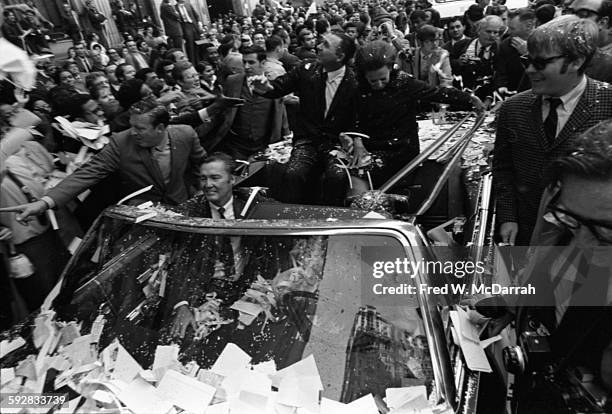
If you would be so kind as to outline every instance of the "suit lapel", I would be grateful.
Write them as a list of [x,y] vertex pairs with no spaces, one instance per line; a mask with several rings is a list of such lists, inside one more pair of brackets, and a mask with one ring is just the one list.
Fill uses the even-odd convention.
[[531,95],[531,101],[529,107],[533,108],[528,116],[529,120],[528,125],[533,125],[535,129],[535,133],[536,139],[543,150],[546,150],[548,147],[548,143],[545,134],[544,130],[544,126],[542,116],[542,100],[541,96]]
[[151,177],[155,186],[156,186],[163,191],[165,191],[165,184],[159,167],[157,163],[153,158],[149,149],[138,147],[138,153]]
[[233,197],[233,201],[234,215],[235,219],[243,219],[248,215],[247,211],[244,217],[241,213],[245,205],[244,201],[235,196]]
[[593,111],[593,106],[596,101],[596,97],[597,91],[591,79],[587,78],[587,84],[584,92],[580,98],[575,108],[570,117],[559,134],[552,147],[553,148],[558,146],[573,136],[577,130],[582,128],[590,117]]
[[[238,109],[234,107],[228,110],[224,117],[222,125],[218,128],[218,132],[213,139],[207,149],[210,151],[224,138],[234,121]],[[225,84],[224,94],[229,97],[237,98],[241,98],[241,92],[245,79],[245,75],[241,75],[234,78],[230,78],[230,81]]]
[[325,115],[326,103],[325,97],[326,87],[326,74],[323,72],[322,68],[318,68],[315,73],[315,92],[317,95],[317,106],[320,110],[320,119],[323,120],[325,119]]

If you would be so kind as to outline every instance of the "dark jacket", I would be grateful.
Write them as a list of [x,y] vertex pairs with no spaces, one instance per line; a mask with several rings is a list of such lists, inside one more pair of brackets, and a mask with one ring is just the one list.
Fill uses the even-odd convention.
[[496,67],[494,79],[495,88],[505,87],[512,91],[516,91],[521,92],[531,88],[531,84],[529,78],[525,73],[525,69],[521,61],[519,52],[511,45],[512,38],[508,36],[500,45],[496,61]]
[[[234,123],[235,118],[239,108],[234,107],[226,110],[215,119],[215,124],[213,133],[214,135],[207,140],[205,144],[206,149],[210,151],[225,138]],[[281,138],[282,120],[283,113],[281,99],[275,99],[272,105],[268,123],[269,127],[269,142],[273,142],[277,141]],[[223,90],[226,96],[236,98],[248,99],[248,96],[242,96],[243,89],[246,79],[245,74],[232,74],[227,77],[223,85]]]
[[47,193],[59,206],[64,205],[86,189],[94,185],[113,173],[118,171],[122,195],[126,195],[153,184],[152,189],[142,195],[144,200],[158,201],[170,204],[178,204],[187,200],[189,196],[187,180],[192,179],[189,174],[195,174],[205,155],[204,150],[200,145],[195,132],[192,128],[185,125],[177,125],[167,127],[170,142],[171,158],[171,172],[169,184],[164,183],[161,172],[149,149],[139,147],[131,135],[131,130],[123,131],[112,136],[109,143],[87,163],[75,171]]
[[164,25],[164,29],[167,36],[172,37],[178,37],[183,35],[183,33],[180,21],[180,15],[174,7],[168,3],[162,3],[160,7],[160,17]]
[[[190,306],[200,306],[205,296],[211,289],[211,282],[214,271],[215,253],[215,235],[200,236],[195,240],[190,234],[182,244],[186,246],[184,251],[191,249],[199,254],[190,254],[188,260],[197,261],[197,272],[189,273],[195,267],[185,266],[186,273],[176,273],[179,277],[168,279],[168,310],[172,310],[175,304],[186,300]],[[204,195],[198,195],[171,209],[189,217],[208,218],[213,218],[210,206]],[[235,192],[233,196],[234,219],[248,219],[255,206],[265,199],[256,196],[245,215],[240,215],[246,204],[245,198]],[[250,284],[253,273],[250,268],[257,265],[258,259],[253,256],[248,261],[244,274],[249,276],[238,280],[240,287],[234,285],[236,292],[222,292],[236,295],[234,302]],[[251,255],[254,251],[263,249],[259,238],[249,238],[248,241],[242,240],[242,251],[248,251]],[[196,246],[189,246],[195,242]]]
[[[453,74],[462,77],[463,87],[474,89],[481,85],[481,92],[476,94],[482,98],[492,95],[493,89],[493,78],[498,47],[496,43],[491,45],[489,58],[478,61],[471,61],[463,64],[460,60],[460,56],[467,52],[468,48],[474,39],[465,39],[455,43],[450,53],[450,60]],[[487,83],[481,80],[486,77],[490,78]]]
[[393,71],[388,85],[382,90],[372,90],[365,79],[360,80],[360,90],[357,108],[357,130],[371,137],[366,143],[366,147],[370,150],[398,149],[410,143],[418,146],[418,125],[416,117],[422,103],[428,103],[435,102],[453,104],[467,109],[471,107],[469,94],[453,88],[443,88],[430,86],[426,83],[416,79],[411,75],[401,71]]
[[541,98],[529,91],[523,92],[510,98],[504,102],[498,114],[496,139],[493,154],[493,174],[497,203],[497,219],[499,223],[510,222],[518,222],[519,226],[518,244],[528,245],[537,217],[539,203],[546,184],[546,170],[554,159],[566,155],[574,149],[573,142],[576,136],[601,121],[612,118],[612,90],[600,82],[587,78],[587,86],[576,107],[562,130],[552,145],[548,144],[544,131],[541,109]]
[[24,33],[21,27],[18,22],[12,23],[8,21],[4,21],[1,28],[3,36],[10,42],[19,47],[22,48],[24,47],[21,37],[20,36]]
[[87,15],[93,29],[96,30],[102,30],[102,24],[105,20],[106,22],[106,17],[96,9],[92,7],[93,8],[88,8],[86,9]]
[[355,106],[357,98],[357,82],[354,72],[347,65],[345,74],[337,90],[329,110],[325,116],[326,103],[325,98],[326,77],[321,66],[314,63],[307,63],[271,82],[274,89],[264,96],[271,98],[279,98],[293,92],[300,98],[300,112],[294,127],[294,144],[311,143],[320,144],[337,142],[339,133],[347,131],[354,127],[356,110]]

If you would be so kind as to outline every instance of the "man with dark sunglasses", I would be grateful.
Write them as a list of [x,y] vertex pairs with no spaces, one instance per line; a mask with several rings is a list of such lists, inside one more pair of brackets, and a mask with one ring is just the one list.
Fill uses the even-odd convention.
[[516,95],[504,102],[499,112],[493,163],[494,183],[497,199],[497,215],[500,223],[499,234],[501,241],[509,244],[528,245],[536,222],[539,203],[544,189],[543,171],[548,167],[551,161],[570,152],[576,135],[603,120],[612,118],[612,89],[608,85],[588,78],[584,72],[597,47],[598,26],[593,22],[567,14],[539,27],[528,38],[528,55],[526,61],[526,73],[532,83],[532,89]]

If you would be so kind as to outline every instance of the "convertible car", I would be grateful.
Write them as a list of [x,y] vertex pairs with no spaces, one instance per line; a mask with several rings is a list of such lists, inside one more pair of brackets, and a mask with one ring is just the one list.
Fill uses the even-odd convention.
[[[107,209],[90,229],[63,274],[61,289],[53,302],[57,320],[80,322],[82,332],[88,332],[99,317],[106,318],[99,344],[101,350],[116,338],[144,368],[152,364],[156,346],[170,344],[173,305],[180,299],[208,311],[209,318],[196,333],[190,329],[181,343],[181,362],[196,361],[201,368],[210,368],[228,343],[234,343],[250,355],[255,363],[273,360],[279,370],[313,354],[324,387],[322,397],[348,403],[370,393],[381,404],[387,389],[420,386],[427,392],[427,402],[439,412],[476,412],[479,376],[461,363],[461,354],[450,338],[447,296],[418,292],[393,297],[373,294],[375,284],[385,281],[372,276],[373,261],[411,261],[434,260],[433,253],[419,227],[401,221],[365,218],[367,211],[351,209],[303,207],[300,214],[303,219],[282,219],[284,207],[259,204],[251,220],[223,221],[179,216],[162,212],[140,223],[135,222],[143,212],[135,207],[117,206]],[[239,241],[244,253],[241,279],[217,281],[213,248],[221,237]],[[433,274],[417,273],[401,282],[412,285],[441,283]],[[10,366],[33,350],[32,343],[4,357],[2,367]],[[28,338],[29,325],[25,324],[12,330],[11,334]]]

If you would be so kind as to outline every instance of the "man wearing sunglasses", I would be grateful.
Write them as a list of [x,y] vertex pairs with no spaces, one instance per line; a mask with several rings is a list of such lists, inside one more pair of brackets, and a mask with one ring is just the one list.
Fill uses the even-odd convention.
[[612,87],[589,78],[583,73],[595,51],[598,29],[594,22],[567,14],[539,27],[529,36],[527,44],[526,74],[530,79],[533,89],[521,93],[505,101],[500,110],[497,121],[497,131],[493,162],[494,186],[497,199],[497,216],[500,223],[499,235],[502,242],[515,245],[528,245],[536,222],[539,203],[544,189],[543,173],[552,160],[568,154],[573,148],[573,141],[577,135],[602,120],[612,118]]

